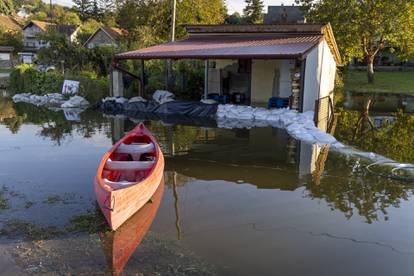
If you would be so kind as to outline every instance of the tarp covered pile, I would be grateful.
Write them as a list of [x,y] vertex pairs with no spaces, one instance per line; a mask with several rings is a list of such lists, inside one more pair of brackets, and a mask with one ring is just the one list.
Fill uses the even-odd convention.
[[129,100],[122,97],[114,98],[116,97],[108,97],[102,100],[101,108],[104,112],[112,114],[122,114],[133,117],[138,117],[143,113],[163,114],[180,115],[192,117],[212,117],[216,115],[217,111],[217,104],[208,104],[197,102],[174,100],[174,95],[170,92],[161,90],[157,90],[153,95],[153,100],[149,101],[146,100],[141,97],[134,97]]

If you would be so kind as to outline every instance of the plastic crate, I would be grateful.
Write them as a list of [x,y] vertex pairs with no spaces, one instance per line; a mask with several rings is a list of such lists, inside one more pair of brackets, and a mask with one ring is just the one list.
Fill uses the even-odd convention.
[[289,106],[289,98],[271,97],[268,101],[268,108],[285,108]]

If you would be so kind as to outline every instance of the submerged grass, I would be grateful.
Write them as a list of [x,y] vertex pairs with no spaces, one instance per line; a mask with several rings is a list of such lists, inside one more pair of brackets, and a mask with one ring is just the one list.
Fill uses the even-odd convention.
[[49,196],[45,201],[44,199],[43,203],[50,204],[54,204],[60,202],[64,201],[63,200],[59,195],[55,195],[53,196]]
[[13,238],[15,237],[22,236],[27,239],[45,239],[54,237],[63,233],[56,227],[41,227],[29,222],[21,220],[11,220],[6,222],[5,222],[3,227],[0,231],[0,236],[5,236],[9,238]]
[[105,232],[110,231],[109,227],[108,227],[104,217],[97,205],[94,210],[83,215],[79,215],[74,217],[70,220],[70,225],[65,229],[69,232],[85,232],[92,233]]
[[8,188],[4,186],[0,188],[0,210],[9,209],[10,207],[10,205],[9,201],[5,196],[5,195],[8,190]]

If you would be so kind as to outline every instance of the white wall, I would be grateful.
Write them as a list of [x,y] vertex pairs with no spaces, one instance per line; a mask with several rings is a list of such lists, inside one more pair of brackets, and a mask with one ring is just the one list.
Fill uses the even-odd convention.
[[275,70],[279,70],[280,77],[279,79],[280,83],[279,85],[280,97],[289,97],[291,94],[291,69],[294,68],[294,60],[253,60],[252,63],[251,90],[251,103],[266,103],[271,96],[272,98],[273,86],[273,82],[274,78]]
[[305,112],[310,110],[314,110],[315,104],[315,100],[329,95],[333,90],[335,85],[336,63],[328,45],[324,39],[320,44],[311,51],[306,58],[305,81],[304,88],[303,111]]
[[305,76],[303,94],[303,113],[310,110],[314,110],[315,100],[318,98],[320,79],[319,73],[320,69],[320,54],[322,47],[323,43],[321,43],[311,51],[306,58]]
[[321,76],[320,98],[327,96],[329,96],[332,91],[333,91],[335,86],[336,68],[336,63],[327,43],[324,40],[323,64]]

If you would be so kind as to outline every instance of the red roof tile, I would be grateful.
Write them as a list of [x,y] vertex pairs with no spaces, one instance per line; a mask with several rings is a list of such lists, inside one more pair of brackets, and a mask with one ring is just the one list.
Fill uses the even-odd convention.
[[174,59],[187,58],[191,59],[196,58],[207,59],[258,58],[292,58],[301,56],[318,44],[323,35],[321,34],[288,36],[290,35],[260,34],[244,34],[242,35],[193,35],[184,40],[157,45],[155,46],[134,51],[127,52],[116,55],[116,59],[161,59],[169,58]]

